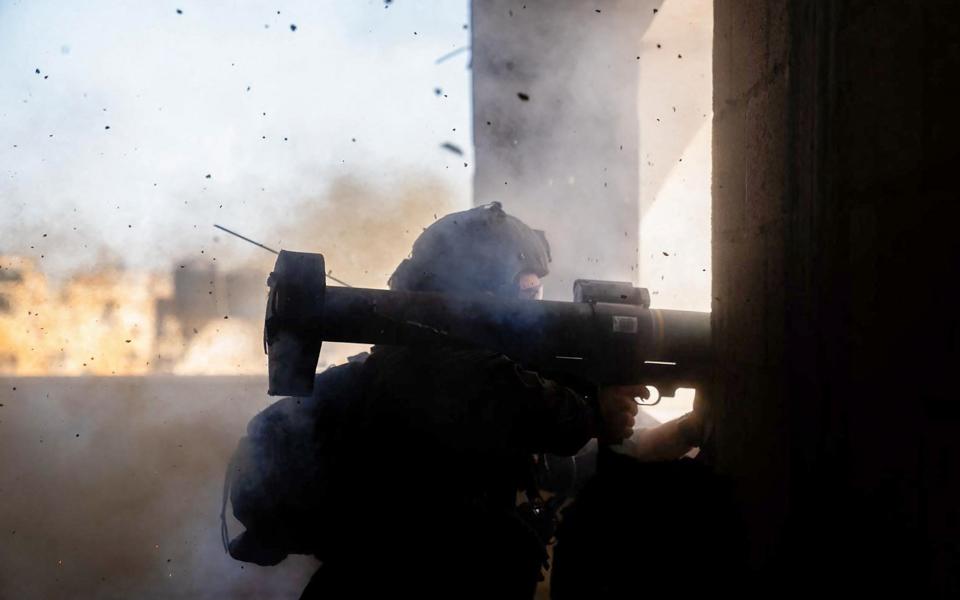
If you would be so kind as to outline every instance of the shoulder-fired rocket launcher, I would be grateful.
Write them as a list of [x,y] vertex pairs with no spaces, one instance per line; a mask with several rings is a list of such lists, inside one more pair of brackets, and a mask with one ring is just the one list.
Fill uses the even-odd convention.
[[629,283],[583,280],[574,283],[574,302],[541,301],[487,296],[469,296],[328,286],[322,254],[280,251],[268,284],[270,288],[266,312],[264,339],[268,357],[269,395],[311,395],[322,341],[393,345],[444,344],[468,345],[496,351],[548,376],[559,374],[596,384],[643,384],[656,388],[661,396],[673,396],[678,387],[700,387],[705,375],[710,349],[710,313],[649,308],[649,293]]

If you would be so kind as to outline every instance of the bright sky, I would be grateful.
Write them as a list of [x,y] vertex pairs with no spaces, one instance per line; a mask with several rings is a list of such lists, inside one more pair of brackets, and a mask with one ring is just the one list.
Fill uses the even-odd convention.
[[[389,2],[382,0],[176,1],[91,0],[68,2],[45,0],[0,0],[0,178],[0,252],[36,256],[47,273],[62,274],[103,259],[120,260],[132,267],[166,268],[183,253],[213,239],[212,222],[228,223],[251,236],[272,241],[270,227],[305,197],[320,195],[334,176],[350,174],[383,188],[410,174],[436,176],[467,206],[472,173],[469,51],[437,64],[438,57],[470,44],[468,1]],[[439,147],[448,141],[467,153],[463,158]]]

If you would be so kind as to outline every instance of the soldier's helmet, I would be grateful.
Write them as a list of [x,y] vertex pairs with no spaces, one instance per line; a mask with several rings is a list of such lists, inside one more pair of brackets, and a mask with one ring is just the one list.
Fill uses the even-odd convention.
[[550,250],[544,232],[529,227],[516,217],[506,214],[498,201],[445,216],[426,228],[414,243],[410,257],[401,262],[389,280],[390,288],[396,290],[473,294],[488,293],[506,297],[514,295],[516,277],[522,273],[532,273],[542,278],[549,272]]

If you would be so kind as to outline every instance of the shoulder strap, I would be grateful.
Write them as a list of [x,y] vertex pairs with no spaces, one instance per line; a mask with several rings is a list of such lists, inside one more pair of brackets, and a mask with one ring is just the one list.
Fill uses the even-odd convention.
[[229,543],[230,539],[226,515],[226,510],[233,478],[233,474],[236,469],[236,454],[234,454],[228,463],[224,478],[221,510],[220,514],[221,528],[221,538],[225,552],[229,554]]

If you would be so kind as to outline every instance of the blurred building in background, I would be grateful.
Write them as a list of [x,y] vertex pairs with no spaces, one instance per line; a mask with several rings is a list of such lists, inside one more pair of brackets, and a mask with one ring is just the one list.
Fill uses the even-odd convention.
[[154,373],[208,374],[217,373],[260,374],[266,371],[261,348],[257,343],[262,325],[266,286],[264,274],[254,269],[219,270],[215,265],[190,262],[174,265],[167,274],[133,271],[109,265],[94,272],[78,274],[62,282],[51,282],[33,260],[15,256],[0,256],[0,375],[128,375]]

